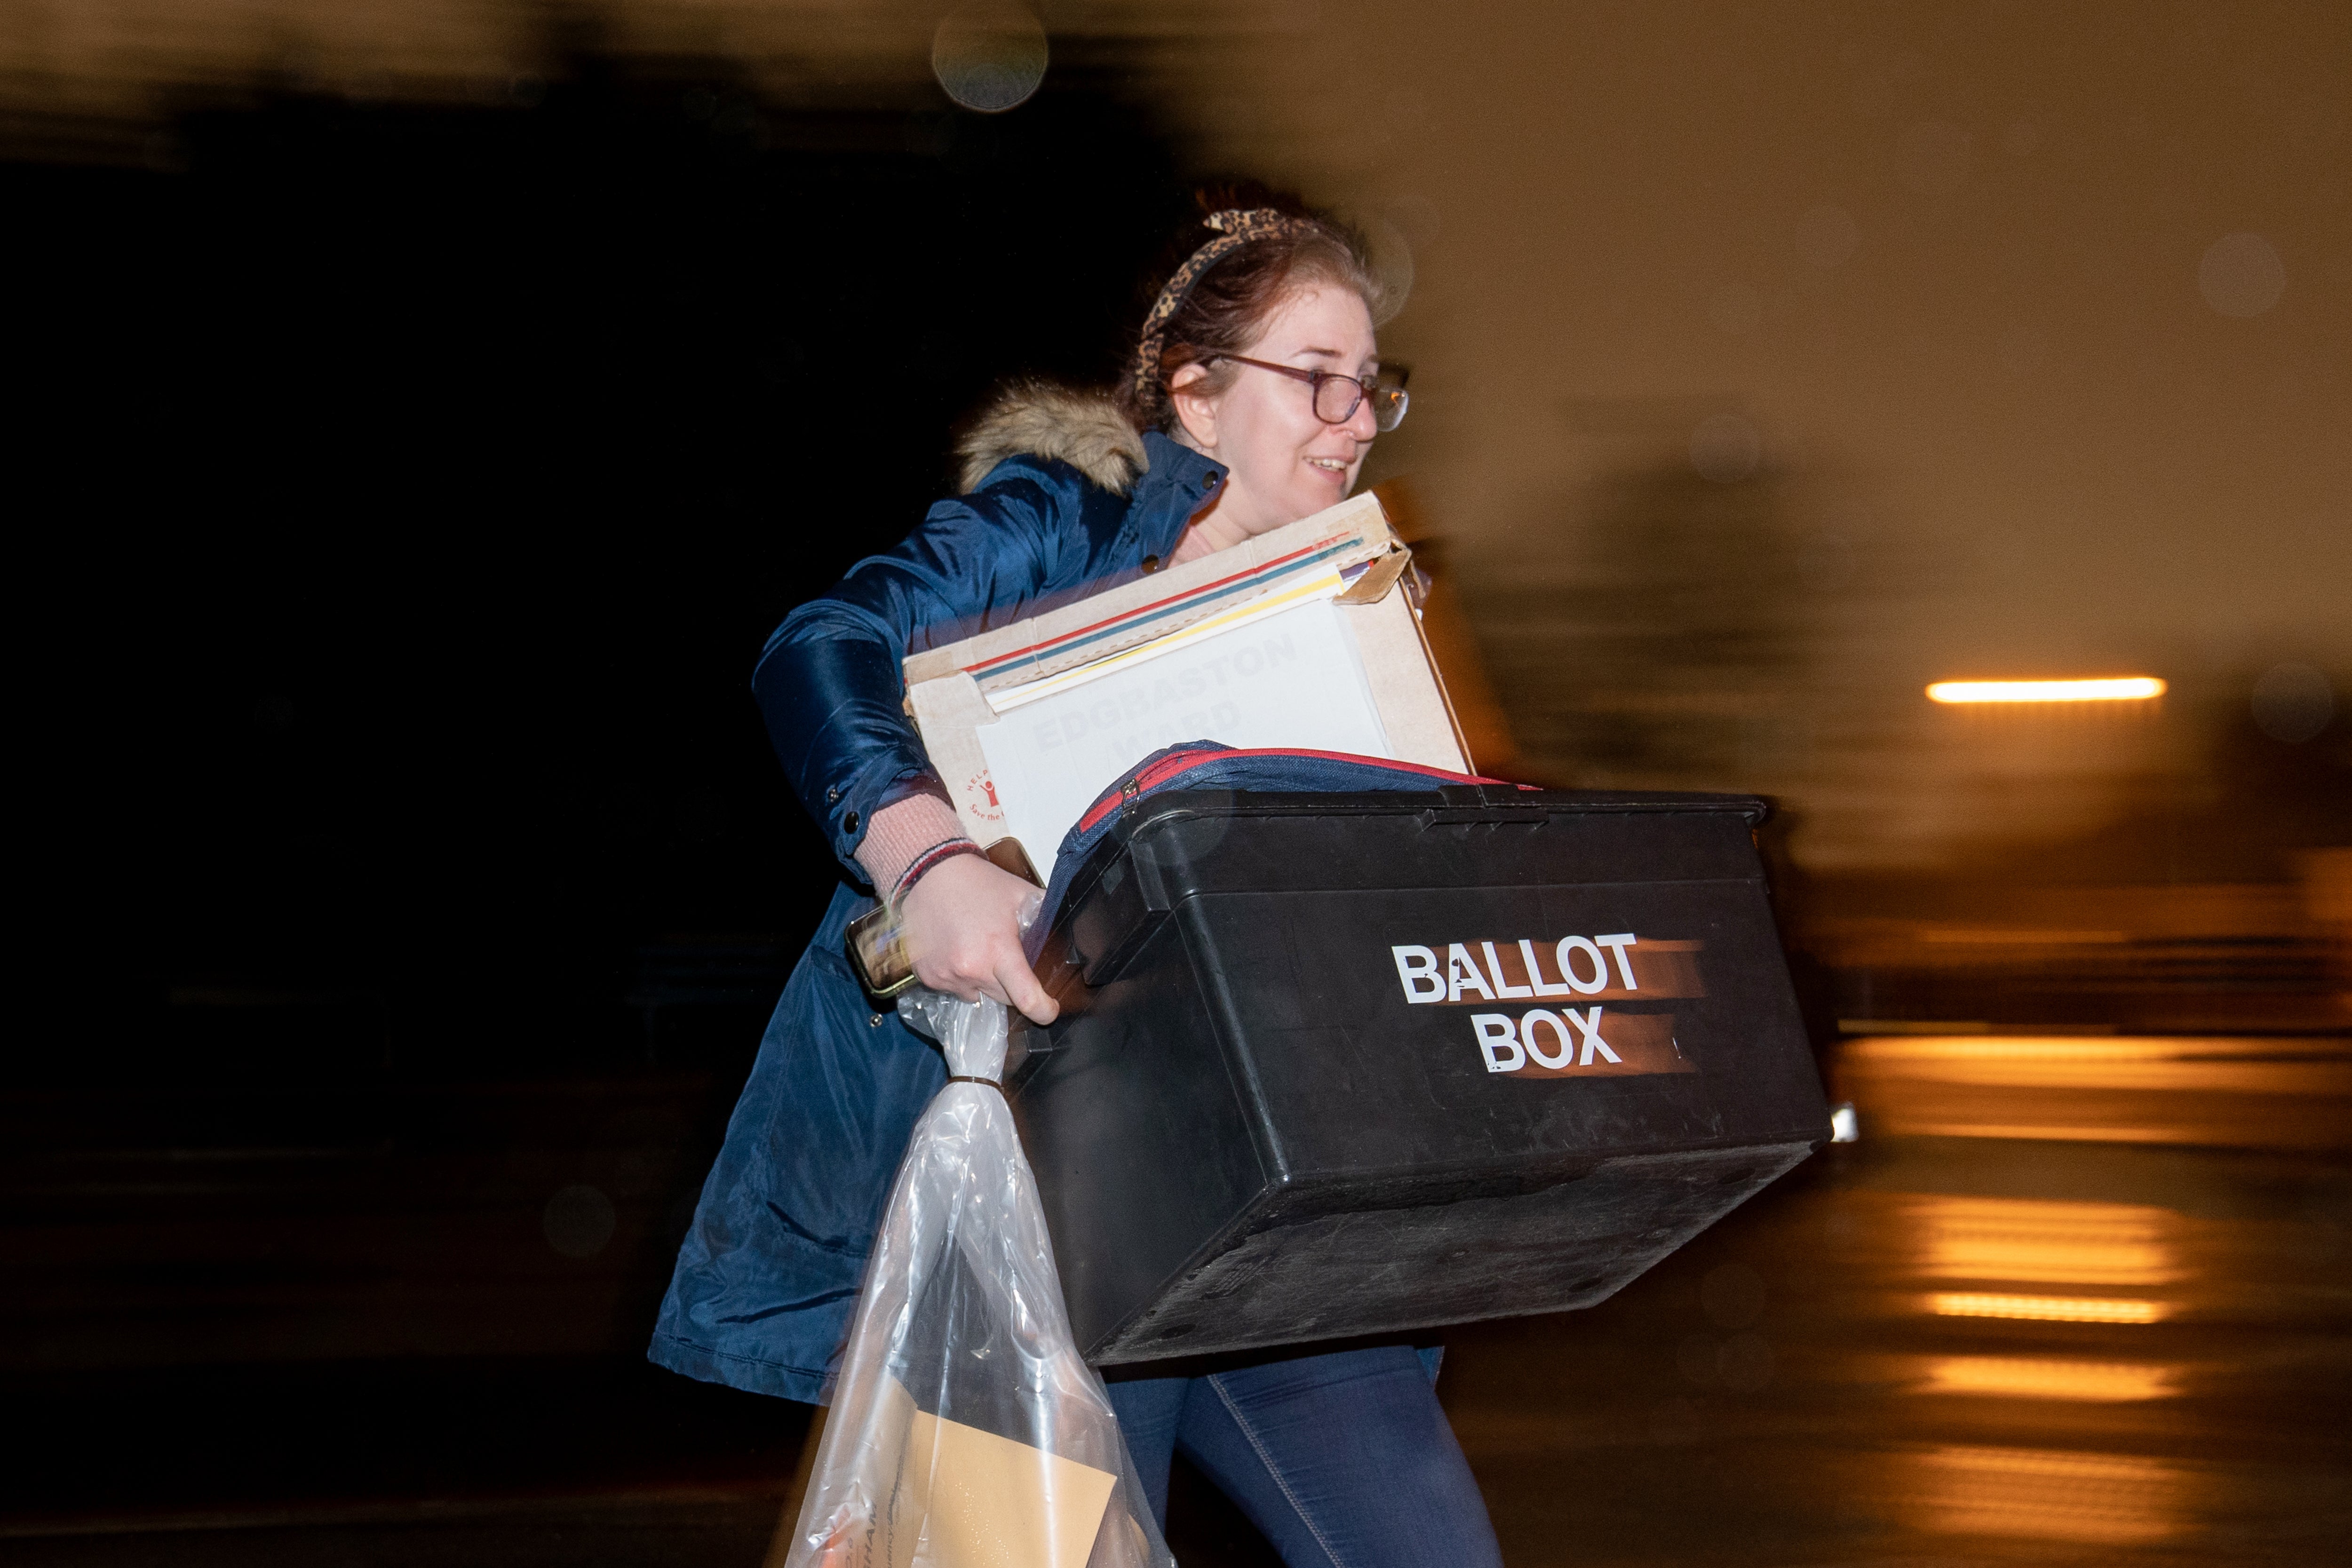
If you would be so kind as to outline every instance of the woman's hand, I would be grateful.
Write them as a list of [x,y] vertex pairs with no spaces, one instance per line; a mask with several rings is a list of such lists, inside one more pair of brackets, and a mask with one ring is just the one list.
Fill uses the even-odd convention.
[[1034,885],[1003,870],[980,856],[965,853],[934,867],[908,891],[899,905],[908,952],[921,984],[971,1001],[984,994],[1013,1006],[1037,1025],[1051,1023],[1060,1009],[1037,981],[1024,950],[1018,916],[1024,901],[1038,896]]

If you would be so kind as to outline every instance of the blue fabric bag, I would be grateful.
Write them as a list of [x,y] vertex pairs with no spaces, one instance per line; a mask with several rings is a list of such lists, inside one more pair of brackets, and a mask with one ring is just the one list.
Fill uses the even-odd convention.
[[1157,791],[1212,789],[1268,793],[1434,792],[1444,786],[1477,785],[1526,789],[1537,787],[1402,762],[1340,752],[1301,749],[1241,749],[1205,740],[1176,743],[1153,752],[1103,791],[1062,840],[1040,918],[1026,935],[1026,951],[1034,964],[1088,853],[1115,829],[1122,805]]
[[[938,1047],[865,997],[842,951],[847,922],[874,906],[870,893],[845,881],[779,1003],[688,1230],[648,1352],[651,1360],[685,1374],[787,1398],[821,1402],[844,1339],[890,1184],[918,1119],[947,1079]],[[1065,837],[1043,914],[1028,933],[1032,963],[1088,852],[1115,830],[1121,801],[1164,789],[1421,792],[1497,781],[1381,759],[1303,750],[1242,750],[1202,740],[1164,748],[1122,773]]]

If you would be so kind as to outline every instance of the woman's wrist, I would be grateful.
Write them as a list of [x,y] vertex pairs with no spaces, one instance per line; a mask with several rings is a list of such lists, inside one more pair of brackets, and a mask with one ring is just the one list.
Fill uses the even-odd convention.
[[926,793],[908,796],[873,813],[866,832],[855,855],[875,891],[886,899],[903,895],[902,883],[917,860],[954,841],[970,842],[958,815],[942,800]]
[[947,861],[964,855],[982,856],[984,851],[970,837],[959,835],[919,853],[900,874],[888,891],[885,901],[895,910],[925,876]]

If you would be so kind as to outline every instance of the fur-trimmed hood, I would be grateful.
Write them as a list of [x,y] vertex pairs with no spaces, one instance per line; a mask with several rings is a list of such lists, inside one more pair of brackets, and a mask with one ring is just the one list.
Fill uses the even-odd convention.
[[1034,382],[1016,384],[999,393],[956,444],[961,492],[971,493],[1000,462],[1016,456],[1042,457],[1067,462],[1097,487],[1123,497],[1150,466],[1144,441],[1108,394]]

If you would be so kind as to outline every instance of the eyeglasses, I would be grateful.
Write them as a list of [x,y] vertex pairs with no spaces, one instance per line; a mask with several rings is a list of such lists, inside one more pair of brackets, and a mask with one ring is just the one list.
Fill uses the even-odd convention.
[[1385,366],[1374,379],[1360,379],[1335,372],[1310,371],[1228,353],[1216,353],[1207,356],[1265,369],[1311,384],[1314,412],[1324,422],[1334,425],[1348,423],[1366,398],[1370,398],[1377,430],[1392,431],[1402,423],[1410,401],[1404,384],[1410,373],[1406,366]]

